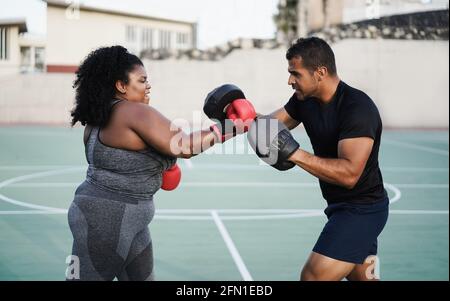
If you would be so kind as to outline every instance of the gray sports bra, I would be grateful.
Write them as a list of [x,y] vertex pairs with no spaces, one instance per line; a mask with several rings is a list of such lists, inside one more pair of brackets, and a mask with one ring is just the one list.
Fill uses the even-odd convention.
[[[86,159],[89,164],[87,172],[86,181],[101,188],[134,197],[143,198],[151,198],[161,186],[162,182],[162,175],[163,171],[171,167],[176,162],[176,158],[161,154],[149,145],[147,149],[140,151],[133,151],[115,148],[106,145],[101,142],[99,137],[100,127],[93,127],[89,135],[85,148]],[[116,100],[111,104],[113,105],[120,101]]]

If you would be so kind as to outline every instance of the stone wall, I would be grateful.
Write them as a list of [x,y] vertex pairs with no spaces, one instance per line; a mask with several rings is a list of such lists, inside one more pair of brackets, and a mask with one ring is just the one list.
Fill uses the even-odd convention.
[[[317,31],[312,31],[307,35],[320,37],[331,43],[346,39],[383,39],[406,40],[449,40],[449,10],[440,10],[391,16],[357,22],[349,24],[334,25]],[[193,49],[172,51],[165,49],[154,49],[146,50],[141,53],[141,58],[151,60],[158,60],[173,59],[184,60],[217,61],[224,58],[235,50],[262,49],[273,49],[283,47],[283,45],[274,39],[237,39],[221,45],[205,50]]]
[[332,43],[345,39],[385,39],[408,40],[449,40],[449,10],[440,10],[436,11],[423,12],[391,16],[368,20],[347,24],[336,25],[319,31],[310,32],[309,36],[319,36]]
[[259,49],[273,49],[282,47],[282,45],[274,39],[244,39],[240,38],[229,42],[209,49],[203,50],[198,49],[180,50],[156,49],[151,49],[142,51],[140,56],[142,59],[155,60],[175,59],[182,60],[214,61],[222,60],[232,52],[236,50]]

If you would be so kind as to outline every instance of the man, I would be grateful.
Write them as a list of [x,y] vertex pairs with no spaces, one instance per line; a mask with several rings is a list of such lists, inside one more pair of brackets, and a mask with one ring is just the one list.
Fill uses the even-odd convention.
[[[301,273],[301,280],[377,280],[374,270],[377,258],[377,238],[387,222],[389,201],[386,193],[378,163],[378,155],[382,130],[382,124],[377,108],[368,95],[342,82],[337,73],[334,54],[330,46],[322,39],[312,37],[299,40],[288,49],[287,54],[289,78],[288,83],[296,91],[286,105],[270,115],[284,126],[267,145],[272,153],[277,152],[277,161],[268,163],[280,170],[286,170],[297,165],[319,179],[322,194],[329,205],[325,210],[328,220]],[[313,145],[314,155],[302,150],[289,131],[302,123]],[[249,142],[263,160],[268,158],[257,146],[259,137],[258,131],[254,129],[263,118],[258,118],[249,133]]]

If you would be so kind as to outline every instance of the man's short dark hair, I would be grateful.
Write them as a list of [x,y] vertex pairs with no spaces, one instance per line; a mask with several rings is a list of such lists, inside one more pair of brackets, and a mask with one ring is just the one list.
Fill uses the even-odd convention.
[[298,57],[302,58],[304,67],[312,72],[321,67],[327,67],[329,75],[336,75],[337,71],[334,53],[330,46],[322,39],[315,37],[311,37],[309,38],[301,38],[296,41],[287,51],[286,56],[287,60],[291,60],[293,58]]

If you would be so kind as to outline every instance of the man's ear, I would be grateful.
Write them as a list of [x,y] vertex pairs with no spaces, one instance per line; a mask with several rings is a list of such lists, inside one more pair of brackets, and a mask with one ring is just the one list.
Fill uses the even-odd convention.
[[323,67],[318,67],[316,71],[318,76],[318,81],[322,81],[324,77],[328,74],[328,70],[327,68],[322,66]]
[[116,82],[115,86],[117,90],[117,91],[123,94],[127,93],[126,92],[126,85],[122,82],[124,81],[119,80],[117,81]]

